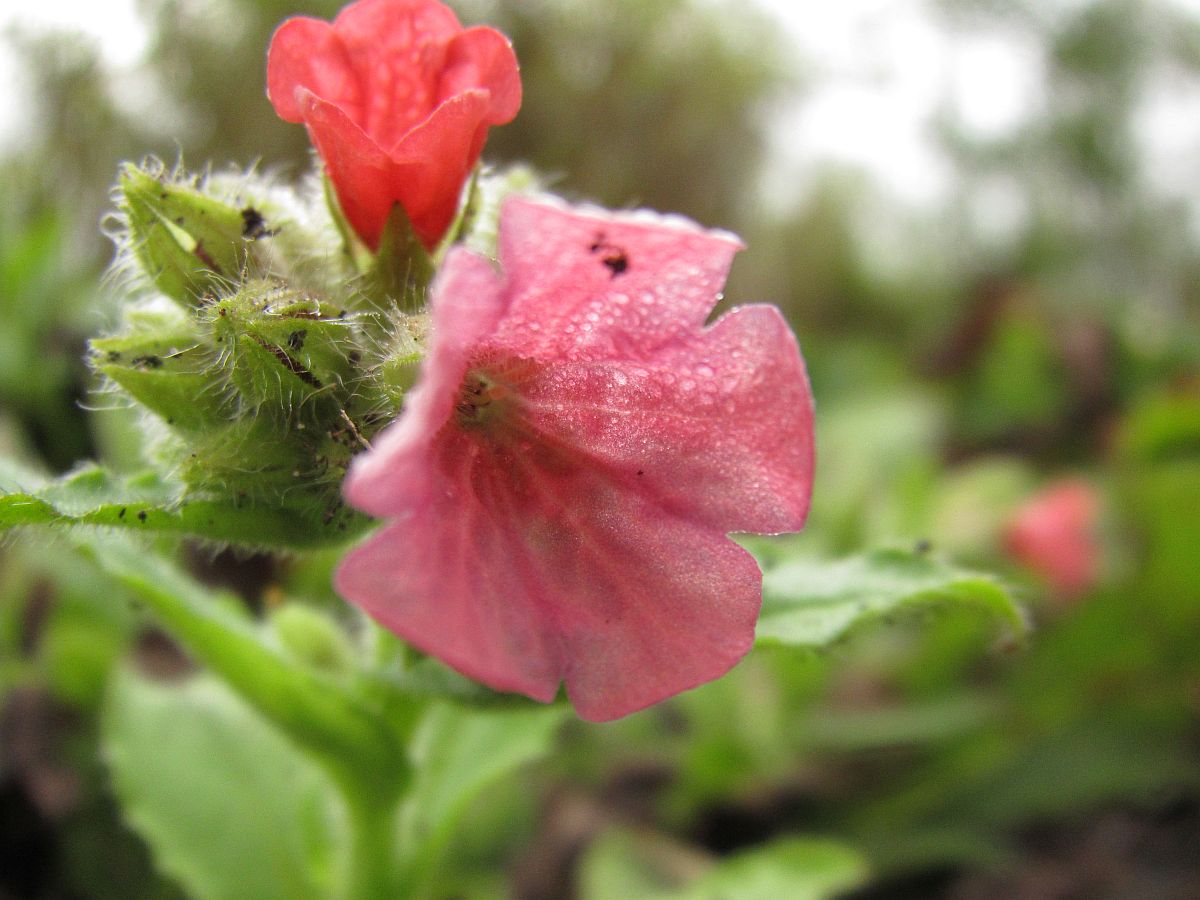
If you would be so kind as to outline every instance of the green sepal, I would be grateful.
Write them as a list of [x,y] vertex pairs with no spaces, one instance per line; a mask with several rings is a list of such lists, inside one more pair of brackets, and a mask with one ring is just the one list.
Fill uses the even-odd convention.
[[266,417],[248,416],[226,422],[220,427],[203,434],[189,435],[187,441],[179,441],[176,453],[180,455],[173,466],[185,484],[194,490],[210,491],[228,496],[236,500],[256,500],[277,497],[280,491],[313,474],[309,457],[300,441],[290,439]]
[[334,188],[327,174],[322,173],[322,188],[326,207],[341,239],[343,248],[355,271],[361,274],[369,271],[373,261],[373,255],[351,226],[343,213]]
[[230,392],[214,360],[214,355],[194,323],[187,317],[172,315],[173,310],[136,309],[126,320],[126,330],[118,335],[94,339],[90,343],[92,368],[128,392],[136,401],[159,416],[170,426],[187,431],[206,431],[228,420],[231,413]]
[[262,223],[251,208],[242,210],[208,196],[191,187],[166,181],[131,164],[121,169],[118,186],[134,252],[144,271],[162,293],[185,306],[192,306],[240,279],[248,267],[254,240],[262,234]]
[[360,434],[339,418],[328,427],[296,421],[286,431],[266,416],[246,416],[205,434],[197,434],[176,443],[172,467],[192,492],[223,497],[229,504],[257,506],[282,512],[328,539],[356,534],[370,521],[345,505],[341,495],[341,485],[352,457],[362,449]]
[[354,382],[360,357],[355,348],[354,325],[342,310],[298,292],[264,281],[253,281],[234,295],[220,300],[208,307],[205,313],[222,356],[230,368],[229,377],[247,409],[276,411],[289,421],[306,410],[314,414],[313,401],[321,397],[341,406],[348,400],[348,386]]
[[362,406],[368,411],[385,420],[391,420],[399,413],[405,395],[415,384],[426,349],[429,327],[429,317],[425,314],[397,314],[389,320],[390,330],[380,341],[386,350],[372,370],[371,378],[362,383]]
[[425,307],[427,300],[427,290],[435,272],[433,259],[415,232],[403,206],[397,203],[393,205],[380,240],[379,249],[368,272],[362,291],[378,309],[386,310],[399,309],[409,312],[419,311]]
[[[492,258],[498,258],[498,240],[500,212],[504,202],[509,196],[534,193],[542,188],[535,171],[525,165],[516,165],[501,171],[479,171],[471,181],[466,201],[459,210],[459,216],[453,230],[464,246],[476,253]],[[444,246],[439,248],[439,256],[448,248]]]
[[233,504],[260,504],[271,508],[290,509],[304,520],[345,525],[346,509],[340,495],[340,488],[357,440],[347,433],[348,429],[324,431],[295,426],[291,435],[282,432],[265,417],[250,416],[226,424],[222,428],[180,444],[175,467],[182,481],[193,491],[225,497]]

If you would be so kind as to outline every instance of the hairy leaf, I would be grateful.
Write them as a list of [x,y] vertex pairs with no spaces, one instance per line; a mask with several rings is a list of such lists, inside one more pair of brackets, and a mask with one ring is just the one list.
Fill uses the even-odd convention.
[[839,640],[860,624],[885,616],[942,607],[972,607],[999,620],[1019,635],[1026,629],[1024,619],[1012,596],[994,577],[949,566],[918,552],[884,550],[834,561],[792,560],[764,572],[764,600],[757,632],[758,643],[820,648]]
[[179,486],[166,482],[153,472],[123,479],[93,464],[51,481],[0,459],[0,530],[26,525],[75,526],[82,525],[105,526],[151,533],[174,533],[249,546],[303,548],[343,542],[367,521],[341,507],[326,514],[314,509],[279,509],[222,498],[184,494]]
[[412,752],[415,778],[406,803],[404,831],[409,852],[407,876],[413,885],[426,885],[426,879],[435,877],[438,865],[458,823],[469,810],[469,804],[482,790],[527,763],[547,753],[567,710],[562,707],[504,710],[465,709],[444,703],[431,708],[415,734]]
[[103,722],[104,745],[115,789],[129,821],[153,849],[158,865],[200,900],[235,900],[251,896],[263,900],[301,900],[331,896],[327,881],[336,833],[334,794],[323,774],[279,733],[215,679],[204,675],[180,685],[157,683],[127,671],[116,679]]

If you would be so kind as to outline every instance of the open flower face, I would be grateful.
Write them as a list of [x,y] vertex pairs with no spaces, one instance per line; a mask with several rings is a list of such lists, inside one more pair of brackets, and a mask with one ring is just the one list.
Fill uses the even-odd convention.
[[489,126],[510,122],[520,106],[521,89],[516,60],[506,37],[487,27],[462,28],[451,9],[434,0],[359,0],[343,9],[332,23],[306,17],[290,18],[275,31],[268,55],[268,95],[278,115],[287,121],[304,123],[328,173],[347,221],[369,247],[375,250],[393,205],[400,202],[425,246],[434,247],[452,221],[463,184],[482,151]]
[[599,721],[619,717],[722,675],[751,648],[761,599],[761,575],[752,557],[726,537],[729,532],[781,532],[801,529],[808,509],[813,465],[812,402],[802,361],[792,334],[774,306],[743,306],[704,327],[739,244],[732,236],[649,214],[606,214],[517,198],[507,202],[500,223],[500,272],[487,260],[458,247],[450,252],[433,290],[430,355],[401,416],[353,466],[344,490],[352,505],[390,521],[344,559],[336,575],[339,592],[412,644],[492,687],[550,701],[563,681],[581,717]]

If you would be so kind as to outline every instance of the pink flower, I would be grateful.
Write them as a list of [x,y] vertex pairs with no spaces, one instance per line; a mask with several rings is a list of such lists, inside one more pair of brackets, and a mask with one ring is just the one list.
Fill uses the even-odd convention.
[[435,0],[360,0],[345,7],[332,23],[306,17],[289,18],[274,32],[268,55],[268,95],[278,115],[286,121],[305,124],[333,185],[346,219],[368,246],[375,250],[393,205],[400,202],[425,246],[435,246],[453,219],[463,183],[480,156],[490,126],[510,122],[520,108],[521,92],[517,63],[508,40],[496,30],[479,26],[464,30],[451,10]]
[[352,505],[390,521],[344,559],[335,577],[339,591],[400,637],[487,685],[550,702],[562,680],[581,717],[598,722],[623,716],[726,673],[751,647],[761,600],[761,575],[753,557],[727,538],[727,532],[790,532],[802,528],[808,509],[813,467],[812,400],[798,346],[778,310],[767,305],[738,308],[705,328],[739,244],[732,235],[702,230],[683,219],[574,209],[516,198],[502,209],[499,268],[462,248],[452,249],[433,288],[431,342],[421,378],[400,417],[352,467],[344,489]]
[[1096,582],[1099,566],[1099,549],[1095,532],[1099,511],[1099,498],[1091,485],[1078,479],[1059,482],[1038,493],[1017,510],[1004,531],[1005,547],[1013,558],[1046,580],[1056,592],[1065,597],[1077,596]]

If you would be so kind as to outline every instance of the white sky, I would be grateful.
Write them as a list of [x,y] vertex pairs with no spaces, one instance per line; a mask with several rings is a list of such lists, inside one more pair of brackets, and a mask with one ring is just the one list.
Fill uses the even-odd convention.
[[[948,185],[947,168],[930,136],[928,124],[939,109],[952,108],[964,126],[982,136],[1000,136],[1036,109],[1040,62],[1034,46],[1023,46],[1010,35],[949,36],[935,25],[926,0],[843,0],[839,3],[793,0],[751,0],[778,16],[802,59],[830,80],[781,112],[772,138],[773,160],[765,177],[764,196],[790,206],[822,160],[838,160],[864,167],[893,197],[921,206],[941,199]],[[96,37],[108,61],[117,68],[135,65],[145,50],[147,34],[131,0],[0,0],[0,29],[14,20],[28,26],[74,29]],[[1165,188],[1182,176],[1193,182],[1200,171],[1200,95],[1194,85],[1164,90],[1147,104],[1140,131]],[[0,143],[20,135],[21,74],[0,46],[0,113]],[[1042,0],[1048,9],[1077,7],[1083,0]],[[1172,0],[1176,4],[1200,16],[1200,0]],[[701,0],[712,5],[731,0]]]
[[[931,136],[930,122],[939,111],[950,109],[967,132],[982,138],[1001,137],[1038,110],[1042,62],[1036,44],[1024,44],[1012,33],[949,34],[937,25],[926,0],[843,0],[842,4],[772,0],[753,0],[777,15],[804,56],[815,64],[818,73],[834,75],[830,82],[786,112],[774,135],[773,162],[767,174],[766,195],[787,207],[817,170],[813,164],[825,160],[847,161],[869,171],[892,197],[920,206],[939,201],[948,188],[948,169]],[[1200,91],[1195,83],[1168,85],[1148,99],[1138,130],[1158,188],[1188,195],[1200,204]],[[1067,12],[1082,5],[1084,0],[1040,0],[1044,13]],[[1171,4],[1200,18],[1200,0],[1168,0]]]

